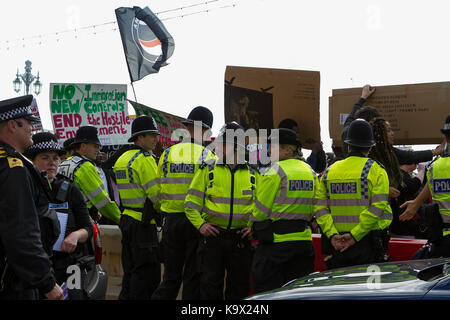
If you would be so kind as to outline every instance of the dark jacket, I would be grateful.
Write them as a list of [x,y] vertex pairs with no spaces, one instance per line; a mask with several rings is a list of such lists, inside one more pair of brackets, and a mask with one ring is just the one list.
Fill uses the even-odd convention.
[[55,280],[49,259],[42,246],[36,205],[38,198],[36,183],[32,176],[38,177],[39,174],[31,163],[6,143],[0,142],[0,258],[2,263],[7,257],[7,267],[9,271],[7,278],[8,282],[2,297],[0,293],[0,298],[9,298],[25,288],[30,289],[37,288],[42,294],[51,291],[55,284]]
[[[50,201],[55,210],[68,215],[67,224],[64,237],[66,237],[71,233],[80,229],[85,229],[88,233],[88,240],[84,243],[79,243],[75,251],[71,254],[59,251],[54,251],[53,256],[54,266],[59,269],[64,268],[71,264],[76,262],[77,258],[90,254],[89,249],[85,247],[89,245],[93,232],[93,227],[90,219],[89,212],[82,193],[72,182],[57,177],[53,181],[51,185]],[[65,193],[64,188],[60,187],[65,183],[67,183],[67,190]]]

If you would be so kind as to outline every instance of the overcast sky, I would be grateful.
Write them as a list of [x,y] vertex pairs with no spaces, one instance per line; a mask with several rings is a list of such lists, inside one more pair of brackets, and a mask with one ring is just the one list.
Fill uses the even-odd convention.
[[[447,32],[450,26],[448,1],[414,1],[318,0],[314,1],[286,0],[220,0],[211,4],[170,12],[159,16],[165,18],[210,9],[210,12],[162,21],[175,40],[175,53],[169,60],[170,65],[162,68],[159,74],[150,75],[134,84],[138,102],[185,118],[196,105],[203,105],[212,109],[215,116],[213,134],[217,133],[224,120],[223,102],[224,74],[226,65],[320,71],[321,83],[320,111],[321,115],[321,135],[326,151],[331,151],[328,129],[328,97],[335,88],[361,87],[365,84],[380,85],[449,81],[450,67],[448,60],[450,47]],[[208,0],[102,1],[83,0],[63,1],[26,1],[16,0],[3,3],[0,24],[0,100],[16,96],[12,85],[17,69],[23,74],[25,60],[31,60],[34,74],[40,72],[43,89],[37,100],[45,128],[52,129],[48,103],[50,82],[130,84],[119,32],[115,23],[83,31],[80,27],[117,21],[114,12],[117,7],[148,6],[155,12],[201,3]],[[133,98],[132,88],[128,85],[128,98]],[[77,28],[78,32],[53,33]],[[39,36],[31,39],[15,40],[31,36]]]

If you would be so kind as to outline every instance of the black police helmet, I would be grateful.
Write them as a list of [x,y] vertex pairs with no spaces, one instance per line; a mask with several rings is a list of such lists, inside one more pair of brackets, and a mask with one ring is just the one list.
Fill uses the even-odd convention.
[[449,114],[446,118],[446,121],[443,129],[441,129],[441,132],[444,134],[450,134],[450,116]]
[[24,154],[27,158],[34,159],[35,156],[40,153],[53,151],[58,153],[59,156],[64,155],[65,151],[58,143],[57,139],[55,135],[49,132],[38,132],[32,136],[33,144],[25,150]]
[[[238,146],[245,148],[245,141],[245,136],[242,137],[242,139],[239,139],[239,137],[235,135],[227,135],[227,130],[234,130],[234,133],[235,133],[236,130],[242,130],[242,134],[244,134],[245,130],[242,126],[237,123],[238,122],[232,121],[234,122],[229,122],[224,125],[220,130],[217,137],[218,141],[220,141],[226,143],[232,143]],[[244,139],[244,142],[239,140]]]
[[275,129],[278,133],[278,139],[275,138],[277,137],[273,135],[275,134],[271,134],[268,139],[269,143],[276,143],[281,144],[292,145],[297,146],[301,148],[302,146],[297,134],[294,130],[286,128],[277,128],[279,129]]
[[211,129],[213,124],[213,115],[211,111],[207,108],[202,106],[197,106],[190,112],[187,119],[182,122],[182,123],[186,125],[189,124],[194,124],[195,121],[200,121],[203,127],[207,129]]
[[347,135],[347,139],[343,141],[352,146],[367,148],[374,146],[376,144],[374,140],[373,131],[371,126],[365,119],[358,118],[351,122]]
[[68,139],[64,141],[63,146],[64,150],[68,151],[74,149],[73,143],[75,139],[75,138],[71,137],[73,138],[68,138]]
[[130,138],[129,137],[128,142],[132,142],[137,139],[138,136],[144,134],[148,133],[159,134],[157,125],[153,117],[147,115],[143,115],[138,117],[132,122],[132,134]]
[[78,130],[76,134],[75,138],[72,144],[75,145],[82,143],[93,143],[98,145],[101,146],[101,142],[99,141],[97,128],[93,126],[81,126]]

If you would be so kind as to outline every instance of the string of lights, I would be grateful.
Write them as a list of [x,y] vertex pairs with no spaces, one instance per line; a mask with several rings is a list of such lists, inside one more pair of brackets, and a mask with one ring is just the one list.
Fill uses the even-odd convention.
[[[65,39],[77,39],[81,37],[96,35],[108,32],[114,32],[118,31],[117,21],[112,21],[103,23],[92,25],[71,29],[43,34],[36,35],[7,40],[0,41],[0,51],[8,51],[14,48],[23,47],[23,48],[38,45],[42,45],[47,42],[54,41],[59,42]],[[182,13],[173,16],[165,17],[160,17],[161,21],[180,19],[191,16],[208,13],[216,10],[236,7],[237,3],[216,7],[206,9],[192,12],[186,11],[186,9],[190,9],[195,7],[209,5],[213,3],[219,3],[224,0],[210,0],[203,2],[176,8],[166,10],[154,13],[158,16],[173,12],[181,11]]]

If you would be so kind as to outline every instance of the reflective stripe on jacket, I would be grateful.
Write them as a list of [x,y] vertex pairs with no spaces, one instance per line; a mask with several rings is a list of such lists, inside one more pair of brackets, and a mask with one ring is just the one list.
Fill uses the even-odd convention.
[[232,171],[228,165],[216,164],[217,160],[211,159],[207,161],[208,165],[202,166],[195,175],[189,188],[184,204],[184,209],[187,217],[198,230],[205,222],[214,223],[224,229],[234,229],[247,227],[249,224],[249,220],[253,207],[253,191],[254,187],[251,177],[254,176],[247,165],[238,165]]
[[[437,203],[439,207],[439,212],[442,218],[444,224],[450,223],[450,157],[448,156],[446,157],[440,157],[431,164],[428,169],[427,174],[428,186],[430,190],[432,197],[433,203]],[[445,236],[450,234],[450,230],[446,227],[443,231],[443,235]]]
[[[317,179],[316,175],[309,165],[298,159],[289,159],[274,163],[264,176],[257,175],[256,189],[255,206],[251,220],[255,222],[270,219],[274,222],[280,220],[302,220],[309,222],[312,218],[314,214],[314,201],[317,184]],[[308,226],[304,231],[284,234],[278,234],[274,233],[274,243],[279,242],[290,241],[307,240],[312,241],[311,229]]]
[[[156,210],[157,206],[159,187],[157,173],[157,165],[150,153],[139,148],[130,150],[121,155],[116,162],[113,169],[119,191],[121,203],[124,208],[123,214],[129,215],[140,222],[142,219],[142,213],[147,197],[151,200]],[[155,223],[153,218],[150,223]]]
[[188,141],[183,141],[168,148],[164,151],[160,158],[158,166],[158,174],[160,186],[159,202],[160,200],[161,211],[169,213],[175,213],[184,212],[184,202],[191,182],[200,165],[205,161],[214,157],[211,151],[200,144],[190,140]]
[[88,209],[95,206],[102,215],[116,223],[119,223],[120,217],[120,211],[115,202],[111,200],[95,166],[91,161],[84,157],[77,155],[68,158],[59,165],[58,173],[64,176],[73,182],[82,192],[86,200]]
[[388,227],[392,220],[392,211],[388,202],[389,182],[387,174],[384,168],[374,161],[364,157],[350,156],[345,159],[337,162],[327,169],[320,181],[317,194],[316,213],[317,222],[325,235],[329,238],[333,235],[342,232],[350,232],[357,241],[361,240],[367,233],[373,230],[384,229]]

